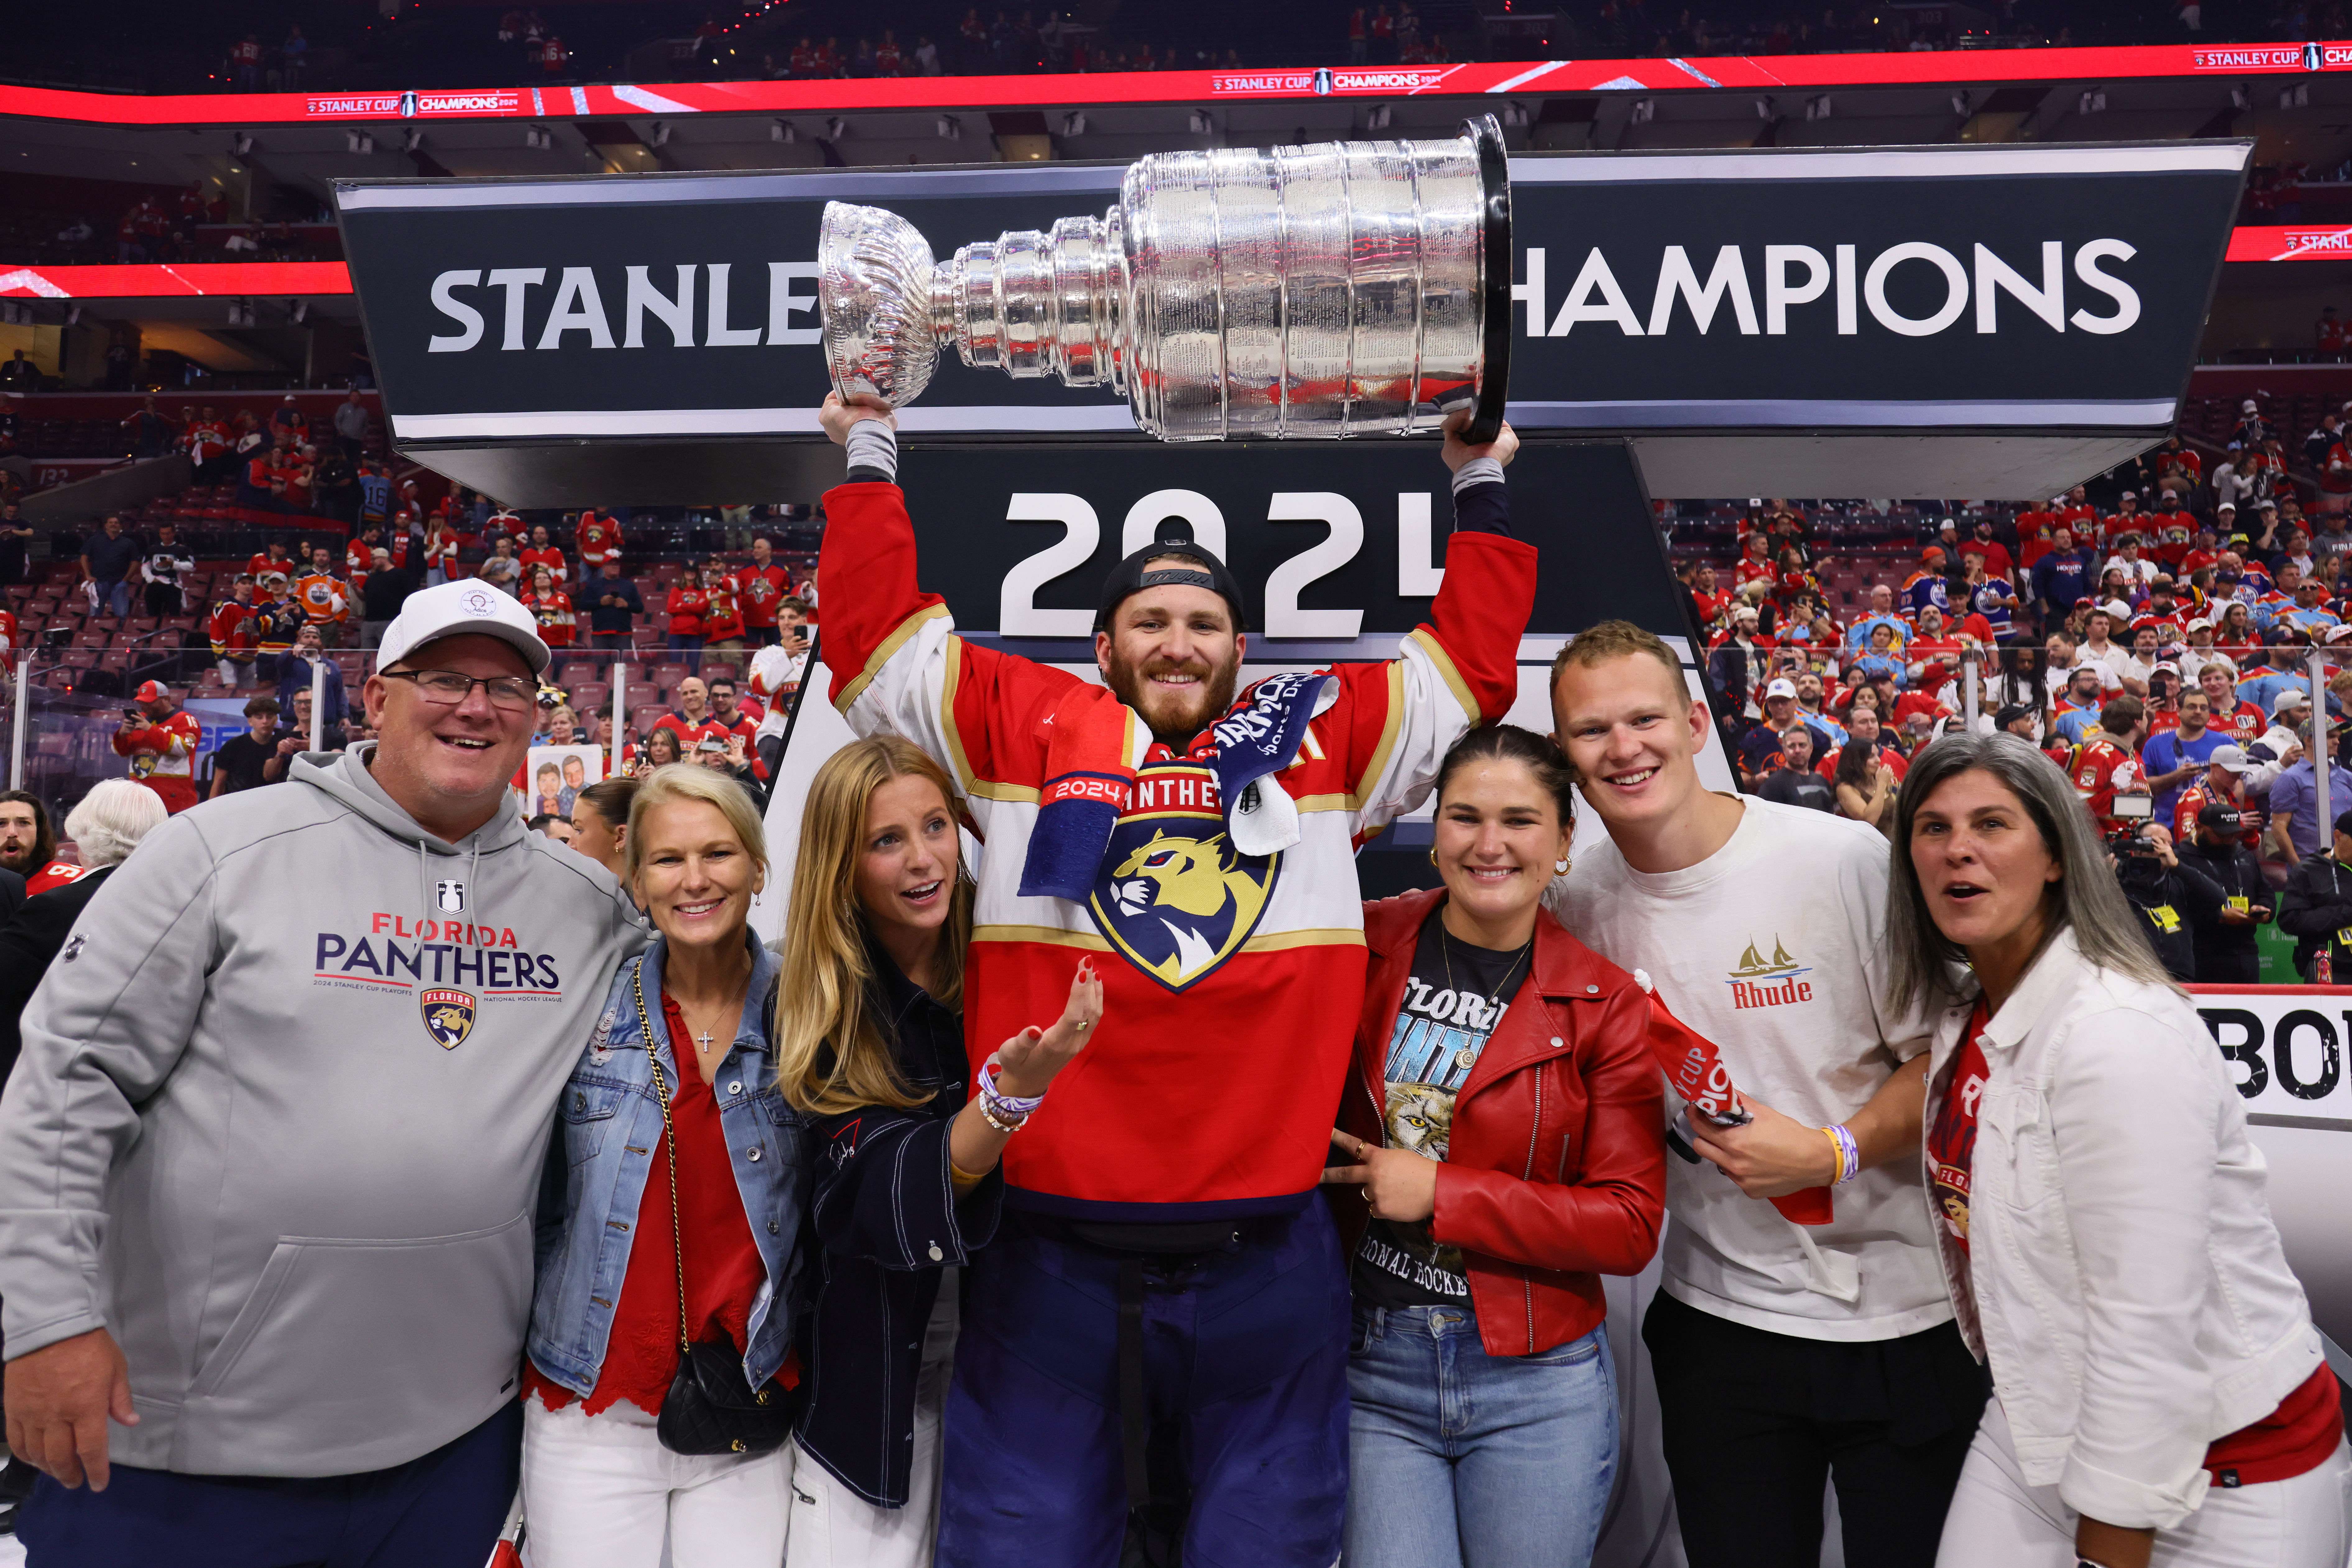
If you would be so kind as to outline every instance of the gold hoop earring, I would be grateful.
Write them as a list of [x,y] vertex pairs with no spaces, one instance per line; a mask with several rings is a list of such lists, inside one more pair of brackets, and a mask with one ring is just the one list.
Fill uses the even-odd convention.
[[1570,873],[1572,864],[1572,859],[1563,858],[1555,862],[1556,875],[1564,876]]
[[1429,863],[1433,866],[1438,864],[1433,844],[1427,852]]

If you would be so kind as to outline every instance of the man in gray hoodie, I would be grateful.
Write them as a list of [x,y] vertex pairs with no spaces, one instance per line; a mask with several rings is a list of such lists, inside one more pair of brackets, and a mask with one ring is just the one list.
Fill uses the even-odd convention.
[[611,973],[643,940],[643,927],[604,868],[526,830],[507,791],[533,734],[536,677],[550,659],[528,610],[478,581],[419,591],[388,629],[363,700],[380,743],[297,761],[290,791],[253,791],[203,803],[157,830],[91,903],[25,1013],[23,1054],[0,1102],[0,1292],[9,1447],[45,1473],[18,1528],[37,1568],[193,1563],[483,1563],[514,1495],[520,1422],[516,1389],[531,1291],[534,1202],[557,1095],[589,1037]]

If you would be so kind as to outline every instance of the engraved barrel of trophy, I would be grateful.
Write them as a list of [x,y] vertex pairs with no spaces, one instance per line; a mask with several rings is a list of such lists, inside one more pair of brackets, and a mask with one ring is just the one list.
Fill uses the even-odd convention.
[[831,203],[824,214],[820,262],[824,345],[836,390],[909,402],[928,385],[940,351],[952,345],[966,364],[1125,393],[1139,428],[1160,439],[1326,438],[1428,429],[1465,404],[1475,408],[1470,438],[1489,440],[1500,422],[1507,376],[1510,253],[1507,174],[1498,128],[1486,117],[1448,141],[1362,142],[1151,155],[1129,168],[1118,202],[1101,219],[1076,218],[964,246],[943,267],[911,225],[882,210]]

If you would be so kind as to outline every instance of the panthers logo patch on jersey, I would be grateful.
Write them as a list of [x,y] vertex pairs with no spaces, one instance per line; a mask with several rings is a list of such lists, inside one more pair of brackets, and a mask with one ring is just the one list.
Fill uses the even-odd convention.
[[1156,815],[1120,822],[1115,829],[1088,905],[1098,931],[1129,960],[1171,990],[1181,991],[1220,967],[1250,936],[1266,907],[1282,856],[1244,857],[1229,842],[1217,818]]
[[446,1050],[453,1050],[468,1037],[476,1017],[477,999],[474,996],[461,990],[446,988],[426,988],[420,994],[420,1003],[424,1022],[431,1038]]

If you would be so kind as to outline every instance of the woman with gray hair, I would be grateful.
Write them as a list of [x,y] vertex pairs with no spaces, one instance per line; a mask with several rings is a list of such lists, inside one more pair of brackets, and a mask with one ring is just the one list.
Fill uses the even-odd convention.
[[1914,759],[1897,810],[1887,926],[1893,1006],[1937,1009],[1925,1121],[1928,1200],[1958,1325],[1996,1386],[1948,1513],[1937,1560],[1942,1568],[2264,1564],[2341,1568],[2351,1542],[2352,1471],[2335,1383],[2266,1206],[2263,1161],[2248,1142],[2242,1103],[2206,1029],[2154,956],[2068,778],[2022,737],[2001,734],[1939,737]]
[[125,778],[99,781],[66,818],[65,834],[77,847],[83,871],[79,876],[30,897],[0,929],[0,1084],[4,1084],[20,1050],[19,1025],[24,1009],[75,924],[112,869],[128,856],[146,834],[167,820],[167,811],[159,794]]

